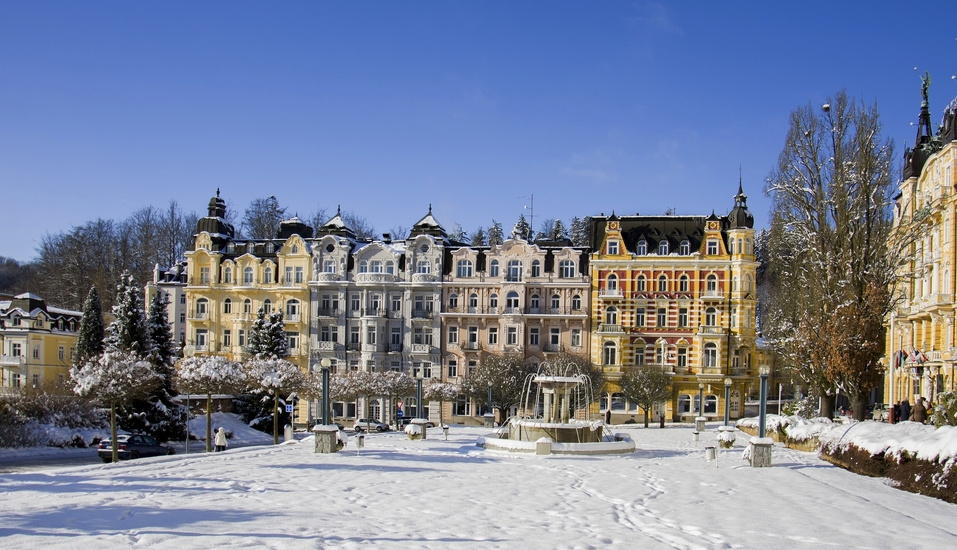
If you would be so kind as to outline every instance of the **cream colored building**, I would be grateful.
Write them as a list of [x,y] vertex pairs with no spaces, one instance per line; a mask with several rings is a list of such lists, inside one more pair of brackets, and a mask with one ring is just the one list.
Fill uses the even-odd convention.
[[42,298],[30,293],[24,293],[7,300],[0,299],[0,379],[2,387],[37,387],[53,385],[63,386],[68,379],[82,313],[48,306]]
[[[907,231],[906,239],[914,241],[907,251],[907,261],[900,267],[906,281],[895,290],[904,298],[888,319],[885,364],[884,403],[893,403],[906,399],[913,403],[916,395],[928,398],[933,404],[939,392],[955,390],[955,364],[957,360],[957,347],[955,343],[955,281],[957,198],[955,191],[957,172],[957,99],[944,110],[943,120],[936,133],[932,133],[929,106],[926,96],[921,106],[917,136],[914,148],[908,148],[905,154],[905,168],[896,201],[894,225]],[[923,219],[921,223],[913,223],[915,219]]]

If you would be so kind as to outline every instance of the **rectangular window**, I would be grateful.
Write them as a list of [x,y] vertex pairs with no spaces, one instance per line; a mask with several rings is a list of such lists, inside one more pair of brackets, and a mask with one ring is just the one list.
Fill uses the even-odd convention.
[[40,347],[39,345],[35,345],[33,349],[33,358],[35,359],[39,359],[40,357]]
[[330,340],[330,334],[329,327],[327,326],[321,326],[320,331],[320,341],[327,342],[331,341]]
[[210,267],[200,267],[200,284],[208,284],[210,279]]
[[32,377],[32,385],[35,389],[36,388],[40,386],[40,378],[39,374],[33,374]]
[[231,342],[231,331],[229,330],[224,330],[223,333],[223,346],[228,348],[228,347],[232,345]]
[[506,345],[517,345],[517,327],[513,326],[509,326],[507,329],[507,334]]
[[304,278],[304,272],[303,267],[295,267],[295,275],[294,282],[297,283],[302,283]]
[[469,360],[468,365],[468,372],[467,374],[471,376],[476,368],[477,368],[477,361],[475,360]]
[[370,345],[376,345],[376,328],[373,326],[367,326],[367,339],[366,343]]
[[65,360],[65,347],[61,345],[62,346],[58,346],[58,358],[61,362]]
[[180,297],[180,304],[186,304],[186,296],[185,294],[181,294]]
[[707,255],[717,255],[719,252],[718,242],[715,240],[707,240]]
[[320,303],[320,309],[328,314],[330,312],[331,306],[330,296],[326,294],[327,295],[322,295]]
[[334,326],[330,326],[330,339],[333,343],[337,343],[338,341],[338,326],[332,325]]
[[402,336],[401,335],[401,327],[392,327],[391,330],[390,341],[391,345],[400,345]]
[[539,346],[539,328],[530,328],[528,337],[530,346]]
[[10,343],[10,355],[14,357],[18,357],[22,356],[22,347],[20,343]]
[[488,344],[493,345],[498,345],[498,327],[488,327]]
[[458,340],[458,327],[449,327],[448,332],[448,344],[457,344]]
[[448,363],[447,370],[447,377],[453,378],[458,376],[457,369],[457,360],[451,358]]
[[397,312],[401,310],[402,306],[401,307],[402,301],[400,294],[393,294],[391,298],[391,310]]
[[356,326],[352,326],[350,329],[350,344],[360,344],[360,327]]
[[558,346],[560,343],[560,335],[561,329],[557,327],[550,328],[549,344],[552,346]]
[[470,326],[468,329],[468,344],[477,344],[478,338],[478,327]]
[[679,348],[677,351],[677,367],[687,367],[687,348]]
[[608,240],[608,255],[615,255],[619,254],[619,242],[616,240]]
[[423,328],[415,328],[413,334],[413,344],[423,344]]
[[635,364],[639,366],[645,364],[645,352],[644,348],[638,348],[635,353]]
[[359,294],[352,294],[350,297],[350,307],[351,311],[358,311],[360,308],[360,298]]
[[285,277],[284,282],[285,284],[289,284],[293,282],[293,269],[291,266],[287,266],[286,268],[285,266]]
[[185,311],[181,311],[179,314],[179,322],[181,323],[185,323],[186,321],[186,316]]
[[208,334],[207,330],[197,330],[195,334],[196,336],[196,347],[205,350],[207,343],[207,334]]
[[678,317],[677,322],[679,327],[683,328],[688,326],[688,308],[679,308],[678,313]]
[[665,327],[667,324],[667,314],[665,308],[658,308],[657,311],[656,327]]
[[636,327],[644,327],[646,323],[645,314],[645,308],[638,308],[636,311],[636,319],[635,323]]
[[581,347],[582,333],[582,329],[576,328],[571,330],[571,347]]

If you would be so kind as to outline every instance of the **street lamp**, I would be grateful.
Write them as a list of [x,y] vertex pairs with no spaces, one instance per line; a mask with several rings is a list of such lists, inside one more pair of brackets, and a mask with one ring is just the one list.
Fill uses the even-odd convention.
[[724,421],[724,425],[727,426],[729,425],[730,415],[730,392],[733,381],[729,376],[724,379],[725,393],[725,402]]
[[761,365],[759,368],[760,380],[760,409],[759,432],[759,437],[762,438],[766,437],[766,413],[767,401],[768,379],[770,368],[766,365]]
[[326,426],[330,425],[329,410],[329,395],[330,373],[331,360],[327,357],[322,357],[320,363],[322,374],[322,424]]
[[492,411],[492,384],[490,380],[488,384],[487,411],[484,416],[485,418],[486,428],[494,428],[494,414]]
[[703,416],[704,412],[703,403],[704,383],[699,383],[699,391],[698,414],[699,417]]
[[[186,441],[185,454],[189,454],[190,428],[189,430],[190,410],[189,397],[190,395],[187,391],[186,396]],[[188,345],[183,348],[184,357],[191,357],[195,355],[196,350],[195,346]]]

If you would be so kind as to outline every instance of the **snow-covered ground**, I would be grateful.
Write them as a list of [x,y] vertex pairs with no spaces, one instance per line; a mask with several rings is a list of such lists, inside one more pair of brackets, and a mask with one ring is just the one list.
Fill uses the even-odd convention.
[[596,457],[512,455],[482,450],[473,444],[484,429],[453,427],[447,442],[433,429],[426,441],[411,441],[401,433],[370,434],[358,456],[354,437],[343,452],[328,455],[314,454],[311,439],[292,445],[238,448],[222,453],[150,458],[114,464],[0,475],[0,544],[4,548],[183,547],[354,548],[373,545],[389,548],[585,548],[616,546],[624,548],[820,548],[945,548],[957,545],[957,505],[893,489],[881,479],[863,477],[824,463],[813,455],[775,446],[773,468],[753,469],[739,459],[748,438],[739,432],[735,448],[720,454],[718,467],[705,461],[704,444],[713,444],[715,424],[695,448],[691,426],[627,430],[639,448],[629,455]]

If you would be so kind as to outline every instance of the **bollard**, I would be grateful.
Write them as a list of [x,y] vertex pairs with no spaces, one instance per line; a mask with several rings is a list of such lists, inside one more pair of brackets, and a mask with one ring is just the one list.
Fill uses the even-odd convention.
[[706,452],[706,460],[709,462],[718,460],[717,459],[716,447],[712,446],[706,446],[705,450]]
[[449,426],[447,425],[443,425],[443,431],[446,442],[448,440],[449,428]]
[[357,455],[359,455],[360,448],[364,448],[364,443],[365,435],[361,433],[360,433],[356,436],[357,438]]
[[695,448],[699,440],[700,434],[698,431],[693,431],[692,434],[693,441],[695,444]]
[[294,441],[294,431],[292,426],[288,424],[284,425],[284,441]]

